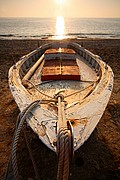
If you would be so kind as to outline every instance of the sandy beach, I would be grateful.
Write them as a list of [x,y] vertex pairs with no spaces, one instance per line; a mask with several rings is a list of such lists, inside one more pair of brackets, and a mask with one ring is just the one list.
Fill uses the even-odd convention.
[[[101,56],[104,61],[110,65],[113,70],[114,74],[114,86],[112,94],[110,100],[102,118],[94,131],[88,140],[84,144],[80,149],[75,152],[75,156],[71,167],[70,174],[70,180],[116,180],[120,179],[120,39],[82,39],[78,40],[74,39],[75,40],[69,40],[82,44],[85,48],[98,55]],[[12,138],[15,128],[17,117],[19,113],[19,110],[13,98],[9,89],[8,80],[8,72],[10,67],[16,62],[24,55],[35,49],[40,45],[48,42],[51,40],[0,40],[0,179],[4,179],[3,178],[7,165],[11,149]],[[52,180],[56,179],[57,169],[57,159],[56,154],[47,148],[38,138],[32,131],[29,127],[27,131],[35,160],[38,168],[41,180]],[[24,138],[23,133],[21,133],[21,136],[18,149],[18,154],[19,172],[23,178],[23,180],[30,180],[35,179],[33,167],[29,155]]]

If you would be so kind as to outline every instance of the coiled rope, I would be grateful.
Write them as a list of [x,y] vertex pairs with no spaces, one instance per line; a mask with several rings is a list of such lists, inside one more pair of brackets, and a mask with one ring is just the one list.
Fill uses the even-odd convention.
[[18,127],[15,132],[15,135],[13,143],[12,152],[12,161],[13,169],[14,179],[17,180],[19,179],[18,167],[17,162],[17,146],[19,138],[20,132],[22,128],[27,116],[31,111],[33,109],[40,103],[39,99],[38,101],[36,101],[30,104],[25,110],[21,116],[22,116],[22,117],[19,123]]
[[[21,179],[21,177],[19,175],[17,160],[17,146],[20,134],[21,131],[25,121],[29,113],[37,106],[38,106],[39,103],[40,105],[40,100],[38,100],[33,102],[23,111],[23,112],[19,114],[18,119],[16,125],[16,129],[13,137],[12,146],[12,152],[11,152],[9,160],[8,165],[4,179],[7,180],[7,175],[8,177],[9,170],[11,163],[12,160],[12,164],[14,179],[17,180]],[[37,170],[35,169],[37,169],[35,165],[35,161],[34,161],[30,152],[30,148],[28,144],[27,138],[25,132],[24,133],[25,137],[28,148],[30,155],[32,161],[36,176],[37,179],[39,180],[39,176]]]
[[58,135],[57,146],[58,161],[58,165],[57,180],[67,180],[69,176],[69,168],[70,160],[69,156],[70,158],[69,149],[69,133],[70,133],[67,128],[61,128]]
[[64,97],[62,95],[58,94],[58,126],[57,143],[57,149],[58,161],[58,165],[57,180],[68,180],[69,174],[70,163],[73,156],[73,141],[72,128],[70,122],[67,122],[65,115],[64,109],[65,107],[64,101]]
[[[64,110],[65,106],[64,98],[63,95],[58,94],[56,98],[53,100],[58,101],[58,126],[57,143],[57,147],[58,163],[58,167],[57,180],[68,180],[69,174],[70,163],[73,156],[73,151],[74,153],[73,146],[73,135],[71,126],[72,126],[66,119]],[[12,145],[12,152],[10,156],[10,160],[8,166],[9,169],[10,165],[12,160],[12,163],[14,179],[17,180],[21,179],[21,177],[19,175],[17,160],[17,146],[20,134],[21,131],[24,126],[25,123],[24,123],[30,112],[42,102],[39,100],[32,102],[23,112],[19,114],[14,135]],[[26,142],[28,149],[33,165],[36,177],[37,180],[39,180],[39,174],[33,157],[31,152],[31,148],[29,145],[29,144],[25,130],[24,129],[24,134]],[[7,180],[7,178],[8,168],[7,170],[6,176],[5,180]]]

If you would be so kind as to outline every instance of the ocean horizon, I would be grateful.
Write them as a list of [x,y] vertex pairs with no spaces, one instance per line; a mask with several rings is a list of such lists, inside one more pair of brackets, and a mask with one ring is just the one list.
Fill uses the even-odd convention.
[[55,18],[4,18],[0,18],[0,39],[58,39],[75,38],[79,39],[86,38],[107,38],[120,39],[120,18],[64,18],[63,16],[59,16]]

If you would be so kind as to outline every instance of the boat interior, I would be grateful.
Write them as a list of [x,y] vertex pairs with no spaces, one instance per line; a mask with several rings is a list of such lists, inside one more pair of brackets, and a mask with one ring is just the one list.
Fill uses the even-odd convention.
[[53,97],[59,92],[61,91],[64,96],[68,96],[73,93],[77,91],[82,91],[72,97],[74,98],[68,98],[68,103],[72,103],[76,101],[80,101],[93,91],[95,86],[99,81],[101,77],[102,71],[97,57],[79,45],[74,43],[67,44],[55,43],[53,44],[48,44],[41,47],[24,57],[19,69],[19,74],[22,84],[33,97],[33,100],[38,99],[48,99],[44,95],[39,92],[44,92],[44,93]]

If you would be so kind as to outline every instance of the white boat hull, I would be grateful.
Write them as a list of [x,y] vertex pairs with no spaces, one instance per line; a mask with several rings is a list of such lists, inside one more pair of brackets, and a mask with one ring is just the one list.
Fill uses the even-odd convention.
[[[65,114],[67,121],[70,121],[73,127],[74,139],[74,150],[77,150],[89,137],[95,128],[103,114],[109,100],[112,91],[113,83],[113,73],[110,67],[106,63],[102,61],[100,57],[93,54],[82,47],[74,43],[70,44],[64,43],[52,43],[39,48],[33,52],[25,56],[15,65],[10,69],[9,74],[9,85],[14,98],[20,110],[23,111],[29,104],[38,99],[42,101],[49,100],[51,99],[43,94],[45,94],[52,97],[60,91],[64,95],[66,103],[68,103],[65,108]],[[66,47],[73,48],[76,53],[75,57],[80,71],[80,81],[73,80],[69,81],[67,80],[63,80],[51,81],[43,83],[40,76],[32,82],[28,80],[27,83],[28,88],[26,88],[26,85],[22,82],[25,81],[25,77],[29,76],[27,68],[30,64],[34,64],[34,59],[39,59],[44,53],[46,49],[51,48],[56,48],[59,47]],[[52,103],[48,105],[49,104],[41,104],[32,110],[31,114],[27,117],[27,121],[30,126],[33,130],[39,137],[51,150],[56,151],[57,132],[56,134],[58,116],[57,111],[55,107],[56,106],[52,107]],[[42,62],[38,63],[40,73],[43,67]],[[33,79],[38,76],[33,75]],[[32,74],[35,74],[34,69]]]

